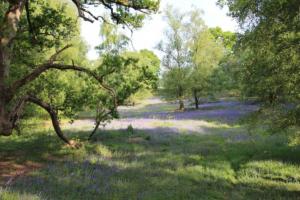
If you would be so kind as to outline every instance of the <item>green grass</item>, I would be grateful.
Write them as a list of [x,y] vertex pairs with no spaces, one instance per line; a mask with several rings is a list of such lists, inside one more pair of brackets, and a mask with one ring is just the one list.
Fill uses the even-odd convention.
[[[44,167],[19,178],[8,188],[2,187],[0,191],[0,199],[6,200],[49,199],[54,200],[99,199],[103,200],[120,199],[147,199],[151,200],[182,199],[300,199],[300,147],[296,145],[288,145],[289,140],[284,136],[259,136],[255,135],[249,136],[245,139],[239,139],[235,132],[236,127],[226,127],[232,131],[231,136],[224,136],[217,134],[227,129],[223,127],[213,126],[210,130],[211,135],[197,135],[185,134],[171,136],[167,135],[140,133],[131,134],[125,131],[106,132],[98,133],[92,142],[84,142],[80,149],[74,150],[67,148],[54,136],[52,131],[33,132],[29,130],[22,136],[15,136],[11,138],[0,138],[0,160],[13,157],[15,162],[21,164],[29,161],[43,163]],[[67,133],[71,136],[83,140],[88,134],[80,131],[79,133]],[[238,132],[242,131],[240,126]]]

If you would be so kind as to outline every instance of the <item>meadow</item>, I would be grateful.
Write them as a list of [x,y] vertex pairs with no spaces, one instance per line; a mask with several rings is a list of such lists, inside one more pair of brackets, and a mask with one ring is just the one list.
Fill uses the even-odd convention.
[[[221,102],[221,104],[203,104],[198,111],[188,110],[184,112],[174,112],[171,104],[158,102],[151,103],[132,109],[122,109],[123,121],[128,120],[132,125],[132,129],[119,127],[114,129],[112,125],[98,131],[91,141],[86,141],[88,131],[67,128],[67,135],[81,142],[82,146],[78,149],[71,149],[60,142],[49,127],[34,123],[26,128],[23,135],[0,139],[0,172],[1,178],[0,200],[38,200],[42,199],[57,200],[67,200],[86,199],[90,200],[135,199],[161,200],[188,199],[300,199],[300,167],[299,162],[300,146],[287,134],[271,134],[261,129],[249,131],[247,124],[242,124],[239,119],[246,113],[250,112],[245,105],[238,102]],[[190,131],[188,121],[196,126]],[[144,126],[140,126],[142,122],[133,123],[139,120],[145,120]],[[157,121],[148,122],[145,118],[150,118]],[[178,124],[188,124],[181,128]],[[191,117],[185,119],[182,115]]]

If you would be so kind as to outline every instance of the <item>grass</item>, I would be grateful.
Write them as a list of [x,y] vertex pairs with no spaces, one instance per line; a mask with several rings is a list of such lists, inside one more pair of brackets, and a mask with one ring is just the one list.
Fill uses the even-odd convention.
[[[268,135],[263,128],[250,130],[251,134],[247,131],[245,126],[234,123],[227,124],[216,118],[208,120],[203,118],[199,120],[165,120],[153,122],[153,130],[131,130],[98,132],[90,143],[86,141],[89,132],[69,130],[66,134],[73,139],[82,141],[82,147],[76,150],[67,148],[64,144],[59,141],[46,122],[33,120],[26,123],[23,135],[6,138],[0,136],[0,176],[22,169],[29,169],[27,173],[20,175],[8,186],[0,186],[0,200],[75,200],[86,199],[90,200],[133,199],[159,200],[206,199],[300,199],[300,154],[299,137],[293,140],[286,135]],[[175,110],[176,104],[159,103],[154,105],[140,105],[137,110],[129,110],[124,113],[136,117],[143,116],[145,112],[171,112]],[[196,123],[201,127],[202,132],[193,133],[189,131],[180,129],[178,134],[168,134],[161,132],[173,128],[178,122],[186,126]],[[297,133],[297,129],[292,132]]]
[[[9,138],[0,138],[0,161],[13,158],[12,162],[23,165],[29,161],[41,163],[43,167],[32,171],[25,176],[21,176],[9,187],[1,187],[0,192],[0,200],[6,200],[49,199],[54,200],[99,199],[103,200],[120,199],[147,199],[151,200],[182,199],[300,199],[300,145],[289,146],[289,140],[284,135],[270,136],[262,136],[250,135],[245,139],[239,139],[235,130],[242,131],[241,127],[226,127],[213,124],[207,130],[210,134],[205,135],[193,134],[166,135],[154,134],[149,135],[145,132],[110,131],[98,133],[92,142],[83,142],[81,149],[73,150],[67,148],[57,140],[52,131],[42,130],[35,132],[26,129],[26,134]],[[83,140],[88,133],[82,132],[68,132],[70,136]],[[218,134],[224,131],[232,131],[230,135]]]

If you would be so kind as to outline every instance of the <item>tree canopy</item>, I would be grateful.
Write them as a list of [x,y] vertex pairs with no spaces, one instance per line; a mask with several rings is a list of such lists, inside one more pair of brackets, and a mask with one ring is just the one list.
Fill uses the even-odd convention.
[[175,9],[171,8],[166,11],[166,14],[169,26],[166,32],[166,39],[160,43],[159,48],[164,54],[163,63],[162,63],[165,68],[162,80],[162,93],[167,97],[179,100],[180,104],[180,109],[184,109],[183,99],[192,96],[195,101],[195,107],[198,108],[199,100],[200,95],[205,95],[209,89],[209,78],[217,67],[225,52],[221,39],[215,39],[208,27],[206,26],[201,17],[201,11],[196,9],[186,13],[181,13]]
[[[250,1],[232,0],[234,1],[220,0],[219,4],[228,6],[231,16],[237,19],[243,32],[239,37],[238,46],[236,53],[240,67],[240,73],[242,86],[241,91],[246,96],[256,96],[268,107],[281,105],[282,109],[279,119],[275,124],[279,124],[286,126],[300,123],[299,111],[300,73],[300,60],[299,56],[300,48],[300,23],[299,1],[295,0]],[[293,109],[286,109],[286,103],[292,104]],[[278,114],[271,113],[270,117],[278,116]]]
[[[0,135],[11,135],[13,130],[18,128],[18,123],[28,102],[35,104],[47,111],[50,115],[56,132],[60,138],[69,143],[60,130],[58,116],[62,112],[68,116],[73,116],[73,112],[89,102],[94,102],[101,114],[98,113],[97,119],[104,119],[102,115],[114,117],[118,103],[118,94],[113,87],[106,82],[107,77],[115,73],[123,67],[128,67],[138,62],[135,58],[117,55],[112,52],[103,56],[101,65],[95,69],[85,66],[89,63],[85,59],[86,48],[79,36],[79,24],[78,17],[90,22],[101,20],[105,23],[111,23],[122,24],[131,29],[140,27],[146,15],[158,11],[159,1],[150,0],[132,1],[72,0],[53,0],[49,1],[43,0],[7,0],[1,2],[0,15],[2,19],[0,25]],[[87,5],[94,5],[101,6],[107,10],[112,22],[108,22],[104,13],[91,13]],[[56,71],[69,71],[62,74]],[[140,74],[138,78],[143,79]]]

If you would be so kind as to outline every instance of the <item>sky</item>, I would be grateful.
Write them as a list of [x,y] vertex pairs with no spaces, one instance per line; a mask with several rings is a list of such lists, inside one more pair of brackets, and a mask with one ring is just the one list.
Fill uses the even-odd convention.
[[[133,46],[135,50],[148,49],[152,50],[160,57],[158,50],[155,48],[160,41],[164,38],[164,31],[167,25],[165,20],[163,18],[164,15],[163,12],[168,4],[170,4],[174,7],[184,12],[188,11],[196,7],[200,9],[204,12],[202,17],[205,22],[207,26],[212,27],[220,26],[224,31],[230,31],[234,32],[238,30],[238,25],[231,17],[227,16],[228,8],[221,8],[216,5],[217,0],[161,0],[160,10],[158,14],[152,15],[149,19],[145,20],[144,26],[140,30],[135,30],[131,36]],[[97,59],[99,54],[95,51],[95,47],[101,43],[101,38],[99,34],[101,22],[95,22],[93,23],[82,21],[81,26],[81,34],[82,36],[89,46],[88,58],[92,60]],[[90,7],[90,11],[97,13],[101,12],[101,7]]]

